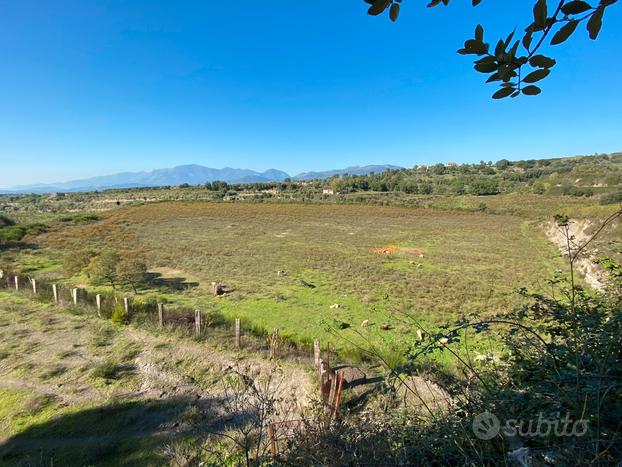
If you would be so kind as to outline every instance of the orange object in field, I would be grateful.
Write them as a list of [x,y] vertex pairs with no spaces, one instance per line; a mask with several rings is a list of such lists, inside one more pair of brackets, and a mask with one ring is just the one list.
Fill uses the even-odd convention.
[[384,255],[389,254],[387,255],[393,254],[397,252],[397,247],[394,245],[389,245],[385,247],[375,248],[372,249],[371,252],[376,255]]

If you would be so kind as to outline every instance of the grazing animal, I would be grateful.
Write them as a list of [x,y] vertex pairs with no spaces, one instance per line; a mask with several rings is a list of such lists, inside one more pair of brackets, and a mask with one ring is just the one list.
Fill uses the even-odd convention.
[[336,309],[340,308],[340,305],[338,304],[334,304],[330,306],[330,309]]
[[369,320],[365,319],[367,320],[364,320],[361,324],[362,327],[365,327],[369,326]]
[[317,287],[315,285],[308,282],[303,279],[300,279],[301,284],[305,286],[313,289]]

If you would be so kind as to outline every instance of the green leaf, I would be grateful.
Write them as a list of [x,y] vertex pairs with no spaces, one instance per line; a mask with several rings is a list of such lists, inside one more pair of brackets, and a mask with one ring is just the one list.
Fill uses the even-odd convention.
[[465,49],[470,53],[480,55],[485,55],[488,51],[488,44],[476,40],[470,39],[465,42]]
[[483,73],[490,73],[494,72],[498,69],[498,65],[495,63],[477,63],[474,67],[476,71]]
[[368,14],[375,16],[379,15],[385,11],[389,6],[392,2],[392,0],[376,0],[373,4],[368,10]]
[[504,87],[493,94],[492,98],[495,99],[502,99],[508,97],[513,94],[516,90],[515,88],[511,87]]
[[391,21],[395,22],[398,19],[400,11],[400,5],[394,2],[391,6],[389,14]]
[[528,61],[532,67],[545,68],[551,68],[556,64],[556,60],[546,56],[542,55],[535,55]]
[[592,8],[587,2],[583,1],[572,1],[562,6],[561,10],[564,15],[574,15],[586,12]]
[[541,89],[535,85],[531,85],[526,87],[522,89],[523,94],[532,96],[537,95],[541,93]]
[[522,42],[525,49],[528,50],[529,50],[533,39],[533,33],[530,29],[525,35]]
[[534,83],[539,81],[545,78],[550,74],[550,70],[548,69],[540,69],[534,71],[526,76],[522,81],[526,83]]
[[484,38],[484,28],[479,24],[478,24],[475,30],[475,39],[481,42],[483,42]]
[[541,30],[545,28],[548,16],[548,6],[546,0],[538,0],[534,6],[533,12],[534,16],[534,23],[537,30]]
[[572,34],[576,29],[579,23],[580,22],[576,20],[572,20],[559,29],[553,37],[551,41],[551,45],[557,45],[562,43],[566,41]]
[[589,37],[593,40],[596,40],[602,27],[602,22],[604,11],[604,7],[599,7],[590,18],[587,25],[587,29],[589,33]]

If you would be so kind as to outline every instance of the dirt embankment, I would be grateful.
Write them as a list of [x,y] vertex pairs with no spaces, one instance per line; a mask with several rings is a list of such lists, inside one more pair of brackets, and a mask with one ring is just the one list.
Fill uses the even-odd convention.
[[[589,247],[583,250],[575,262],[576,268],[584,278],[587,284],[592,288],[603,292],[607,278],[606,271],[594,262],[597,257],[598,250]],[[570,250],[573,254],[590,239],[595,228],[595,223],[588,219],[570,220],[568,233],[570,234]],[[547,222],[544,226],[546,236],[551,241],[556,244],[563,255],[567,258],[569,252],[568,241],[563,228],[559,227],[555,222]]]

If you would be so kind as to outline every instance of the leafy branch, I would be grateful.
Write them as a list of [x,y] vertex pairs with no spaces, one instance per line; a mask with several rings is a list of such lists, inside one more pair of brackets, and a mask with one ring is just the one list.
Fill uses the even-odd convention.
[[[500,39],[492,52],[489,43],[485,42],[483,26],[478,24],[475,30],[474,37],[465,41],[464,47],[457,52],[462,55],[473,55],[480,57],[474,61],[474,69],[478,72],[489,75],[486,83],[499,83],[500,88],[491,96],[496,99],[526,95],[532,96],[540,94],[541,90],[537,83],[549,76],[552,68],[556,65],[556,60],[539,52],[550,36],[550,46],[557,46],[568,40],[577,29],[579,24],[585,23],[590,38],[596,41],[602,28],[603,17],[606,9],[617,2],[617,0],[600,0],[596,7],[583,0],[560,0],[554,9],[549,8],[549,0],[537,0],[533,7],[533,22],[525,28],[522,38],[516,38],[516,28],[504,39]],[[365,0],[369,5],[368,14],[376,16],[388,10],[390,19],[396,22],[399,16],[402,0]],[[434,7],[442,4],[447,6],[450,0],[431,0],[427,6]],[[474,7],[480,4],[482,0],[471,0]]]

